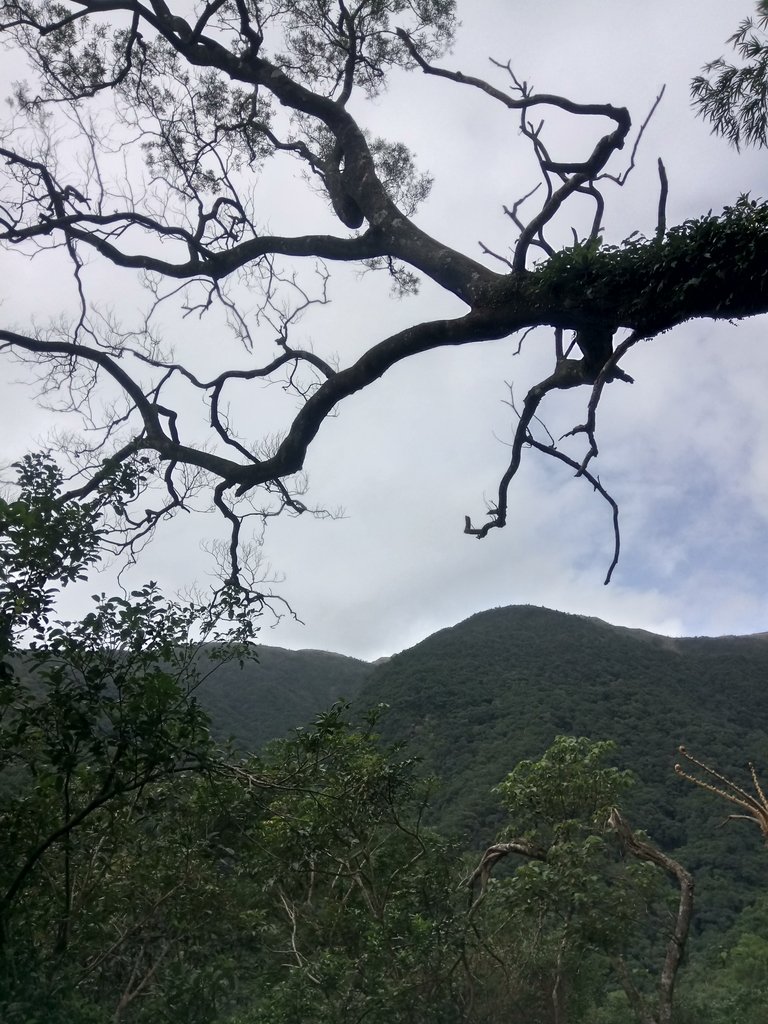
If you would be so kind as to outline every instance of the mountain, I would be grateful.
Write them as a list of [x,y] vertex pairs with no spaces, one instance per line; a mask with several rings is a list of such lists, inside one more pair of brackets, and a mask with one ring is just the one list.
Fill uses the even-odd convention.
[[212,732],[220,740],[232,739],[242,752],[256,751],[270,740],[284,736],[293,729],[305,725],[339,699],[351,700],[356,697],[363,683],[374,668],[367,663],[347,656],[321,651],[306,650],[296,651],[259,645],[256,660],[245,662],[242,669],[237,662],[223,663],[199,688],[196,695],[211,717]]
[[626,808],[635,827],[644,828],[666,851],[674,851],[699,878],[701,926],[710,918],[723,927],[766,879],[768,860],[756,827],[741,821],[719,828],[733,807],[678,778],[673,771],[679,745],[749,787],[747,761],[768,767],[768,635],[710,638],[669,638],[638,630],[613,626],[596,619],[526,605],[481,612],[456,626],[442,630],[376,668],[365,680],[357,699],[359,705],[389,704],[380,729],[386,741],[406,741],[406,752],[422,757],[425,771],[440,778],[432,810],[435,824],[480,846],[490,841],[503,820],[491,790],[521,758],[538,758],[559,733],[617,741],[617,763],[634,771],[639,780]]
[[678,857],[697,876],[698,927],[711,933],[727,927],[766,884],[768,857],[757,828],[745,822],[723,822],[735,807],[705,793],[673,774],[679,745],[751,788],[745,765],[751,760],[768,771],[768,634],[739,637],[670,638],[533,606],[512,606],[479,613],[453,627],[439,631],[412,648],[372,665],[336,654],[260,647],[258,664],[226,665],[199,691],[219,738],[233,737],[240,749],[252,750],[310,720],[342,696],[362,711],[384,702],[389,707],[378,726],[385,743],[404,743],[404,753],[421,758],[424,773],[438,778],[430,813],[433,825],[478,849],[491,842],[505,822],[492,790],[522,758],[538,758],[559,733],[616,741],[616,763],[633,771],[638,780],[624,808],[634,826],[645,830],[662,848]]

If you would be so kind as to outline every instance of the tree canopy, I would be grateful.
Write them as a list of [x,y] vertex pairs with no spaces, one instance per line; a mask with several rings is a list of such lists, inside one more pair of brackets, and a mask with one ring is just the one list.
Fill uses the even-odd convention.
[[725,137],[738,148],[742,144],[765,146],[768,141],[768,108],[766,90],[768,73],[768,4],[765,0],[757,0],[757,17],[744,19],[729,41],[740,59],[740,63],[732,64],[722,57],[710,62],[704,70],[705,74],[694,79],[692,89],[693,101],[701,113],[711,121],[714,130]]
[[[252,0],[220,0],[174,11],[162,0],[80,0],[67,4],[13,0],[2,4],[1,37],[25,65],[1,140],[0,239],[7,249],[40,259],[59,249],[71,266],[75,311],[52,322],[2,325],[0,347],[37,367],[44,393],[85,416],[85,436],[59,444],[71,462],[66,500],[88,501],[117,469],[136,478],[135,493],[111,516],[112,541],[131,552],[161,521],[186,508],[215,507],[228,523],[229,539],[218,553],[227,583],[262,600],[241,531],[246,518],[310,512],[301,475],[308,449],[329,415],[402,361],[434,349],[518,337],[537,327],[551,328],[550,368],[519,403],[508,463],[483,519],[465,519],[465,533],[481,539],[507,522],[509,488],[527,448],[556,458],[610,502],[616,540],[606,583],[619,557],[618,507],[595,473],[597,409],[606,386],[631,381],[621,362],[634,346],[693,318],[734,319],[768,312],[768,208],[762,200],[735,195],[724,209],[669,226],[666,217],[667,174],[661,161],[656,229],[608,245],[603,233],[608,190],[626,183],[647,119],[637,129],[627,108],[537,92],[507,64],[495,63],[489,80],[452,66],[448,53],[457,28],[456,0],[309,0],[288,5]],[[433,184],[404,143],[379,137],[366,127],[367,113],[394,73],[410,72],[417,105],[421,76],[438,79],[448,98],[464,89],[504,108],[534,154],[540,181],[503,209],[514,237],[508,253],[465,253],[420,229],[418,211]],[[339,263],[390,274],[394,291],[405,296],[427,280],[462,303],[461,315],[413,323],[382,338],[349,362],[297,338],[299,321],[328,300],[332,268]],[[184,317],[209,316],[212,335],[228,330],[243,344],[241,357],[203,377],[185,351]],[[238,425],[237,406],[265,382],[279,384],[294,401],[287,424],[254,441]],[[144,285],[146,304],[132,323],[124,323],[92,282],[92,268],[103,263],[131,272]],[[326,211],[307,218],[307,232],[273,234],[269,209],[272,167],[280,177],[281,198],[319,197]],[[537,419],[544,397],[577,388],[585,393],[583,416],[568,432],[581,448],[554,440]],[[585,156],[553,156],[543,117],[570,117],[587,143]],[[582,220],[587,204],[587,226],[564,248],[555,241],[554,226]],[[176,345],[166,344],[167,322],[175,317]]]

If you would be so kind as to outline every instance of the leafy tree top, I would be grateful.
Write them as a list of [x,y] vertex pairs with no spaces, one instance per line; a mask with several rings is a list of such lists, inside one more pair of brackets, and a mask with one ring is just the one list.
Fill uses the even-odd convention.
[[694,78],[692,85],[692,96],[698,111],[712,123],[714,131],[722,135],[738,149],[742,144],[764,146],[768,143],[768,3],[764,0],[758,0],[756,16],[745,18],[729,41],[741,61],[737,64],[731,64],[721,57],[708,64],[704,70],[705,74]]

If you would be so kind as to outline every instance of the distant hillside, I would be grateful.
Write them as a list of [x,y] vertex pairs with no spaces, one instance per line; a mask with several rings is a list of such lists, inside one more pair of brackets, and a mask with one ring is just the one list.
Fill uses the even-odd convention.
[[[353,701],[373,669],[373,665],[348,656],[317,650],[295,651],[258,644],[255,659],[245,660],[242,669],[237,661],[218,663],[206,656],[204,646],[200,661],[201,674],[208,677],[196,690],[197,699],[211,717],[211,731],[218,741],[232,740],[243,754],[257,751],[267,743],[311,722],[313,718],[339,700]],[[44,685],[34,671],[30,673],[25,654],[15,659],[16,670],[34,692]]]
[[633,770],[640,781],[626,810],[635,826],[645,829],[666,851],[674,852],[698,877],[698,928],[724,929],[768,881],[768,856],[755,827],[740,821],[721,826],[731,808],[673,775],[679,744],[747,784],[745,765],[751,759],[768,774],[768,636],[677,639],[610,625],[597,619],[520,605],[480,613],[377,665],[321,651],[291,651],[261,646],[257,664],[227,665],[201,689],[201,700],[212,715],[214,732],[220,738],[232,737],[242,750],[253,750],[307,722],[342,696],[364,710],[382,702],[391,706],[379,725],[385,742],[406,742],[406,752],[422,757],[425,772],[440,778],[431,811],[433,824],[480,847],[490,841],[503,822],[492,789],[519,759],[539,757],[558,733],[616,740],[619,763]]
[[293,651],[274,647],[258,646],[258,661],[246,662],[242,670],[237,663],[224,664],[199,688],[198,697],[211,716],[213,734],[222,741],[231,737],[243,752],[256,751],[271,739],[284,736],[294,728],[305,725],[340,698],[353,700],[373,668],[368,663],[342,655],[312,650]]
[[697,927],[716,937],[768,884],[768,853],[754,825],[736,821],[721,827],[732,807],[678,778],[673,771],[679,745],[751,788],[745,765],[752,760],[762,772],[768,790],[768,634],[740,637],[675,639],[607,624],[599,620],[525,605],[482,612],[376,665],[329,652],[259,647],[256,662],[225,664],[198,689],[198,697],[211,716],[214,735],[222,741],[231,738],[242,752],[257,751],[269,741],[308,723],[340,698],[350,700],[362,711],[384,702],[389,708],[378,726],[385,743],[405,743],[405,753],[421,757],[424,771],[440,780],[429,813],[433,825],[478,849],[492,841],[504,821],[492,790],[521,758],[538,758],[559,733],[617,742],[617,762],[635,772],[639,782],[625,809],[634,827],[644,829],[665,850],[676,855],[695,874],[698,894]]
[[677,778],[672,769],[679,743],[729,774],[743,775],[748,759],[768,769],[768,636],[674,639],[612,625],[591,618],[526,606],[492,609],[442,631],[375,668],[357,698],[362,707],[384,701],[391,706],[381,725],[386,740],[407,740],[409,752],[421,755],[426,770],[442,779],[433,811],[436,823],[481,845],[489,840],[501,819],[491,790],[521,758],[537,758],[559,733],[617,740],[620,764],[631,768],[642,781],[629,808],[635,827],[642,827],[667,850],[675,850],[700,879],[700,922],[713,915],[720,926],[768,877],[768,853],[761,847],[757,828],[739,821],[720,829],[729,807]]

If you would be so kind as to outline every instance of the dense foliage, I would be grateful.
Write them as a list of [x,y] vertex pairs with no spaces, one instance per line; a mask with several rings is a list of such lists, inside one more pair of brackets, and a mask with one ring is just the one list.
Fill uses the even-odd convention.
[[768,76],[768,4],[765,0],[758,0],[756,17],[745,18],[729,41],[738,55],[739,63],[733,64],[721,57],[709,63],[704,70],[705,74],[695,78],[692,84],[692,95],[698,111],[711,122],[715,131],[725,137],[738,149],[742,144],[766,146],[768,125],[768,98],[766,90]]
[[[374,669],[372,665],[354,658],[322,651],[295,651],[258,644],[258,660],[249,660],[243,666],[232,660],[216,666],[216,672],[201,683],[197,692],[199,700],[210,716],[212,732],[221,741],[231,740],[240,752],[246,754],[259,750],[270,740],[288,735],[339,700],[353,700]],[[202,652],[203,664],[208,660]]]
[[[630,776],[606,764],[608,745],[561,737],[540,760],[520,763],[497,790],[507,822],[497,840],[503,843],[518,835],[542,854],[533,860],[517,858],[488,882],[482,901],[467,884],[476,859],[423,826],[430,791],[413,761],[382,745],[373,731],[376,715],[362,726],[351,726],[339,705],[308,728],[243,762],[209,752],[207,770],[147,781],[139,790],[119,794],[46,850],[12,902],[0,965],[0,1013],[11,1024],[169,1021],[197,1024],[336,1024],[340,1019],[443,1024],[553,1024],[634,1020],[616,970],[621,962],[637,988],[652,996],[669,927],[667,890],[658,871],[622,856],[604,818],[610,805],[624,797]],[[695,955],[682,978],[677,1021],[719,1024],[742,1005],[760,1021],[764,908],[759,904],[744,913],[727,936],[722,959],[713,948]],[[40,781],[17,776],[1,797],[4,875],[60,820],[61,791],[50,768]],[[76,795],[92,774],[84,759],[71,775],[68,786]],[[21,755],[27,741],[18,735],[14,750]],[[750,1000],[742,986],[755,979]]]
[[[71,831],[70,841],[50,846],[22,892],[16,894],[7,929],[0,986],[3,1019],[16,1024],[47,1021],[324,1022],[360,1016],[383,1022],[394,1011],[398,1020],[448,1020],[443,1011],[454,999],[449,970],[458,955],[461,922],[455,913],[457,890],[456,864],[442,841],[421,831],[419,816],[423,798],[409,762],[385,756],[369,734],[350,731],[338,709],[320,718],[313,728],[275,746],[262,758],[240,763],[211,758],[206,769],[172,780],[148,779],[141,789],[122,794]],[[29,830],[53,831],[58,820],[56,785],[21,786],[3,801],[5,873],[38,841]],[[72,789],[90,769],[82,762]],[[63,935],[62,905],[66,902],[66,940]]]
[[[3,686],[0,695],[0,1013],[11,1024],[183,1021],[192,1024],[334,1024],[338,1021],[539,1024],[667,1020],[651,1009],[670,929],[671,888],[639,837],[629,845],[613,820],[617,802],[701,879],[691,963],[680,977],[679,1020],[720,1021],[735,1013],[761,1020],[764,910],[755,883],[765,856],[730,830],[713,830],[720,808],[695,829],[686,807],[701,815],[703,795],[668,774],[661,750],[672,731],[729,769],[727,751],[704,741],[717,730],[725,744],[761,740],[764,709],[755,698],[754,673],[765,669],[765,640],[672,641],[536,609],[499,609],[440,634],[368,674],[369,693],[392,704],[381,719],[339,706],[260,754],[245,757],[216,743],[200,697],[216,661],[235,657],[256,680],[247,618],[226,646],[207,644],[216,616],[210,609],[164,601],[153,584],[118,599],[98,596],[82,621],[57,622],[54,596],[99,556],[98,512],[58,515],[56,470],[43,458],[23,462],[15,495],[0,506],[4,580]],[[478,849],[489,842],[506,860],[490,877]],[[407,734],[403,716],[416,725],[404,750],[378,738],[377,732]],[[602,738],[621,731],[627,751],[616,754]],[[106,485],[104,502],[119,501],[124,480]],[[646,778],[635,789],[617,757]],[[729,928],[721,957],[712,923]],[[556,737],[565,730],[592,733],[593,740]],[[754,981],[751,1002],[743,997],[744,980]],[[444,776],[443,784],[429,779],[430,766]]]
[[380,727],[386,739],[407,738],[408,750],[422,758],[425,770],[438,775],[442,784],[433,802],[430,820],[443,831],[465,837],[478,848],[487,840],[488,828],[500,827],[503,818],[491,790],[516,761],[538,757],[559,734],[585,735],[595,741],[616,740],[616,764],[632,770],[640,781],[627,796],[625,808],[633,821],[695,873],[700,897],[695,932],[710,930],[711,939],[732,924],[741,908],[754,899],[764,883],[764,854],[757,829],[751,825],[719,827],[729,809],[674,776],[673,768],[681,742],[727,774],[748,784],[747,761],[764,764],[768,758],[768,707],[764,687],[768,661],[768,641],[765,636],[673,639],[607,625],[597,620],[529,606],[486,611],[435,635],[377,667],[359,695],[363,704],[382,699],[391,706]]
[[[619,245],[605,245],[600,237],[561,250],[544,263],[535,275],[546,299],[579,282],[583,293],[598,309],[607,304],[625,305],[625,315],[641,323],[644,331],[660,331],[675,322],[695,316],[698,309],[711,308],[713,288],[722,293],[716,302],[735,311],[748,309],[751,301],[750,290],[762,289],[768,279],[768,203],[744,196],[718,214],[711,213],[670,228],[662,238],[648,239],[637,233]],[[725,281],[723,269],[726,265],[733,268],[734,274]],[[746,273],[735,273],[742,267]]]

